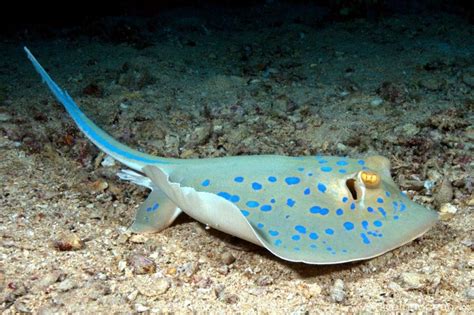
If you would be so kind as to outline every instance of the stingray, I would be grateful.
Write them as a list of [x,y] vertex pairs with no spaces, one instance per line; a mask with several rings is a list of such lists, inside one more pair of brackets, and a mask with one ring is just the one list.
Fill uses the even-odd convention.
[[137,233],[158,232],[168,227],[183,212],[207,226],[235,236],[263,247],[280,258],[288,261],[312,264],[335,264],[372,258],[394,249],[419,237],[435,224],[438,218],[437,212],[426,208],[412,201],[400,191],[391,177],[389,160],[381,156],[372,156],[357,159],[331,156],[304,156],[296,157],[275,155],[236,156],[230,157],[193,159],[180,159],[159,157],[143,153],[120,143],[97,126],[82,112],[72,98],[55,83],[25,46],[28,58],[56,98],[61,103],[82,132],[102,151],[130,168],[119,172],[119,177],[150,189],[150,194],[137,211],[131,230]]

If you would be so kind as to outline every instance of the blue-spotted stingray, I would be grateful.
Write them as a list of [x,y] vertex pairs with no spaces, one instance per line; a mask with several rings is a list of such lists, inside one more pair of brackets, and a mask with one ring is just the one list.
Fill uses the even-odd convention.
[[101,150],[133,170],[120,171],[119,176],[123,179],[151,188],[151,192],[145,202],[139,207],[131,230],[135,232],[158,232],[169,226],[182,211],[208,226],[264,247],[275,255],[285,260],[313,264],[335,264],[372,258],[398,247],[420,236],[436,223],[438,217],[437,213],[413,202],[402,193],[391,178],[389,160],[380,156],[373,156],[362,159],[326,156],[313,156],[293,157],[273,155],[244,156],[197,159],[175,159],[152,156],[138,151],[118,142],[87,118],[70,96],[55,83],[26,47],[27,56],[57,99],[61,102],[81,131]]

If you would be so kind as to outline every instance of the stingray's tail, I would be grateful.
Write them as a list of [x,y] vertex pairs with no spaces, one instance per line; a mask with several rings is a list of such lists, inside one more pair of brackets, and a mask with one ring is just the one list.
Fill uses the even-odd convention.
[[141,171],[144,166],[150,164],[159,166],[163,166],[177,163],[177,160],[157,157],[140,152],[122,144],[109,135],[90,120],[85,115],[66,91],[64,91],[53,81],[49,75],[27,48],[24,47],[25,52],[35,68],[56,98],[65,108],[82,132],[101,150],[131,168],[136,170]]

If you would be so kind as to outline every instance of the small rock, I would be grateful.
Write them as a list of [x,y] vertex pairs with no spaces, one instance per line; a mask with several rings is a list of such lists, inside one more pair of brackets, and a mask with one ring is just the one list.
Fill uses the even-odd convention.
[[382,105],[383,101],[383,99],[379,97],[377,97],[373,99],[370,103],[370,105],[374,107],[378,107],[378,106]]
[[231,252],[225,252],[221,254],[221,259],[224,264],[229,265],[235,262],[236,260],[236,259]]
[[330,297],[333,302],[340,303],[345,299],[346,295],[345,291],[344,290],[344,284],[343,280],[339,279],[337,279],[334,284],[330,291]]
[[402,283],[403,287],[409,290],[414,290],[421,289],[424,285],[424,279],[422,275],[418,273],[410,272],[405,272],[400,275],[400,279]]
[[267,275],[265,275],[260,277],[256,280],[256,284],[259,286],[268,286],[272,284],[273,284],[273,278]]
[[435,190],[434,195],[434,200],[437,205],[441,205],[447,203],[448,203],[452,200],[454,195],[453,190],[453,188],[451,182],[446,178],[444,178],[439,185]]
[[137,276],[134,282],[134,285],[139,292],[141,294],[148,297],[155,297],[163,294],[167,292],[171,286],[171,281],[166,278],[162,277],[158,278],[147,276]]
[[430,78],[422,79],[419,83],[421,87],[423,87],[431,91],[436,91],[442,88],[442,87],[444,83],[443,81],[433,77]]
[[11,116],[10,114],[6,113],[0,113],[0,122],[6,122],[10,121],[12,117]]
[[407,123],[400,127],[396,127],[395,131],[400,133],[405,137],[409,138],[414,136],[419,133],[420,129],[415,125],[411,123]]
[[64,274],[60,271],[52,271],[41,278],[32,286],[36,289],[43,290],[47,288],[54,283],[56,283],[63,275]]
[[14,303],[15,310],[20,313],[25,314],[32,313],[31,309],[27,306],[25,302],[18,300]]
[[442,204],[439,210],[440,219],[443,221],[445,221],[449,220],[453,218],[457,211],[457,207],[449,203],[444,203],[446,204]]
[[315,298],[321,295],[322,289],[318,284],[314,283],[311,283],[307,285],[307,290],[304,291],[307,292],[306,297],[309,298]]
[[58,250],[61,251],[70,251],[79,250],[83,248],[84,247],[84,243],[76,234],[72,233],[62,233],[59,238],[53,241],[53,247]]
[[129,239],[129,241],[132,243],[139,244],[143,244],[149,239],[143,234],[133,234]]
[[102,160],[101,165],[104,167],[110,167],[115,166],[115,159],[108,155]]
[[93,192],[100,193],[106,190],[107,189],[109,185],[108,184],[105,180],[100,179],[93,182],[89,185],[90,188]]
[[138,303],[134,305],[135,311],[139,313],[142,313],[148,311],[150,308],[141,304]]
[[465,296],[469,299],[471,300],[474,299],[474,287],[469,287],[469,288],[465,290]]
[[71,279],[67,279],[63,281],[58,285],[57,289],[62,292],[65,292],[77,287],[77,283],[73,280]]
[[152,274],[156,272],[156,266],[155,262],[151,259],[145,256],[138,254],[132,254],[128,259],[128,264],[132,269],[134,274]]

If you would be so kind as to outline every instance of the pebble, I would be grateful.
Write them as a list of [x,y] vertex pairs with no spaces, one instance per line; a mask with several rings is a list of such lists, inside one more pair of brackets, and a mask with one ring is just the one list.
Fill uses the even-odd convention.
[[272,284],[273,284],[273,278],[267,275],[265,275],[260,277],[256,280],[256,284],[259,286],[268,286]]
[[4,113],[0,113],[0,122],[7,122],[11,120],[12,116],[10,114]]
[[158,278],[147,276],[137,276],[134,281],[134,285],[141,295],[148,297],[155,297],[163,294],[167,292],[171,286],[171,283],[169,279],[162,277]]
[[423,281],[424,283],[424,279],[422,275],[418,273],[412,272],[405,272],[400,275],[400,280],[404,288],[410,290],[415,290],[420,289],[424,286]]
[[70,291],[72,289],[77,287],[77,283],[73,280],[71,279],[66,279],[60,283],[57,288],[59,291],[64,292]]
[[53,241],[53,247],[58,250],[61,251],[73,251],[82,249],[84,247],[84,243],[76,234],[72,233],[62,233],[59,238]]
[[339,303],[343,302],[346,296],[346,294],[344,290],[344,284],[343,280],[339,279],[337,279],[334,283],[334,284],[330,291],[330,297],[333,302]]
[[229,265],[235,262],[236,260],[236,259],[231,252],[225,252],[221,254],[221,259],[224,264]]
[[472,287],[469,287],[469,288],[465,290],[465,296],[469,299],[471,300],[474,299],[474,287],[470,286]]
[[115,164],[115,159],[108,155],[107,155],[100,164],[104,167],[110,167],[115,166],[116,162]]
[[434,200],[437,205],[441,205],[445,203],[449,203],[453,198],[454,194],[453,192],[453,188],[451,182],[446,178],[444,178],[441,182],[436,188],[434,194]]
[[143,234],[134,234],[128,239],[129,241],[129,242],[137,244],[143,244],[149,239]]
[[128,264],[132,269],[134,274],[140,275],[141,274],[152,274],[156,272],[156,265],[154,261],[148,257],[138,254],[133,254],[127,259]]
[[446,203],[442,204],[439,210],[439,214],[440,218],[442,221],[446,221],[452,219],[458,210],[456,206],[455,206],[450,203]]
[[377,107],[383,104],[383,99],[379,97],[377,97],[372,100],[371,99],[370,105],[374,107]]
[[33,286],[35,289],[39,289],[42,290],[47,288],[54,283],[56,283],[63,275],[64,274],[60,271],[52,271],[37,281]]
[[400,127],[397,127],[396,129],[396,133],[397,131],[399,132],[405,137],[412,137],[419,133],[420,129],[415,125],[411,123],[407,123]]
[[150,308],[141,304],[138,303],[134,305],[135,311],[139,313],[142,313],[148,311]]
[[420,85],[421,86],[431,91],[435,91],[440,90],[444,83],[443,81],[433,77],[431,78],[422,79],[419,83]]

